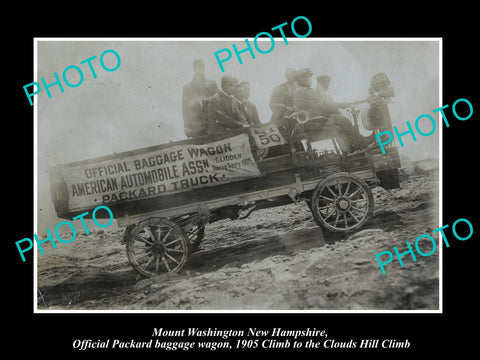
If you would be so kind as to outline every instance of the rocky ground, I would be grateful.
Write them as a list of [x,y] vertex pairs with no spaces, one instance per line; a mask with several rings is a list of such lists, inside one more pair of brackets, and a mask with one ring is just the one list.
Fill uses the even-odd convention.
[[439,308],[439,251],[428,257],[418,257],[414,263],[409,255],[404,258],[405,266],[401,268],[397,260],[386,266],[386,275],[382,274],[375,257],[377,253],[388,250],[393,252],[393,246],[406,250],[406,240],[413,242],[420,234],[431,234],[431,230],[441,226],[438,222],[438,169],[432,162],[408,163],[409,176],[402,184],[401,189],[387,190],[374,188],[375,212],[371,221],[360,231],[346,236],[323,233],[314,221],[307,206],[303,203],[256,211],[245,220],[225,220],[207,225],[205,238],[199,252],[192,255],[180,274],[166,274],[146,279],[139,277],[128,263],[125,248],[121,243],[123,228],[110,227],[87,235],[80,235],[70,244],[59,244],[58,249],[48,249],[45,254],[38,256],[38,310],[312,310],[434,310]]

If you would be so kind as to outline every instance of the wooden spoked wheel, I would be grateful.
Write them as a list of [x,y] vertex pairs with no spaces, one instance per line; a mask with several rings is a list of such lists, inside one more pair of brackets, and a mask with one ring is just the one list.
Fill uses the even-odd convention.
[[315,220],[323,229],[332,232],[343,232],[348,233],[359,229],[368,222],[373,213],[374,203],[373,196],[367,184],[362,180],[354,176],[347,173],[339,173],[330,176],[321,181],[316,187],[312,196],[311,205],[311,210]]
[[128,259],[135,270],[144,276],[149,277],[157,275],[166,272],[179,272],[187,260],[188,254],[188,238],[185,232],[181,227],[171,220],[159,218],[153,218],[141,222],[134,227],[129,233],[126,246]]

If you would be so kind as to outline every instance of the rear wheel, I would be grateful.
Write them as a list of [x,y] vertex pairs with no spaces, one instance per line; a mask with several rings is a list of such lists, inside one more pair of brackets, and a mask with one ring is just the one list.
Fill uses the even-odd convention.
[[310,208],[317,224],[327,231],[348,233],[359,229],[368,222],[373,213],[374,203],[373,196],[367,184],[362,180],[354,176],[347,173],[339,173],[328,177],[321,181],[314,190],[311,201]]
[[133,268],[142,275],[148,277],[157,275],[166,272],[179,272],[187,260],[188,254],[188,238],[185,232],[181,227],[171,220],[159,218],[152,218],[139,223],[129,232],[126,246],[127,252],[127,256]]

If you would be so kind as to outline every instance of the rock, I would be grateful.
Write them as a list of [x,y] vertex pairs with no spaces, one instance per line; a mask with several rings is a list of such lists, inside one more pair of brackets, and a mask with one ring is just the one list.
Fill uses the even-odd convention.
[[419,160],[414,163],[415,169],[415,173],[419,174],[423,174],[434,171],[438,171],[438,166],[439,160],[437,159],[428,158],[428,159]]
[[310,294],[306,296],[306,302],[309,307],[319,309],[325,308],[327,306],[327,302],[325,298],[322,296],[318,294]]
[[150,285],[150,288],[153,290],[158,290],[162,289],[166,287],[166,284],[162,283],[154,283]]
[[140,291],[149,287],[153,284],[153,282],[152,278],[146,278],[148,279],[144,279],[136,283],[133,288],[134,288],[134,291]]
[[357,303],[353,303],[350,308],[352,310],[364,310],[364,306],[361,305]]
[[417,285],[412,285],[414,286],[408,286],[405,290],[405,294],[412,294],[418,291],[421,288]]
[[402,167],[405,168],[406,172],[409,174],[413,174],[415,169],[415,165],[413,163],[408,157],[404,155],[400,155],[400,162]]
[[371,262],[371,260],[367,259],[358,259],[354,261],[354,264],[357,265],[361,265],[370,264]]
[[381,229],[366,229],[364,230],[358,231],[358,232],[350,236],[347,241],[348,242],[352,240],[355,240],[364,237],[376,236],[381,235],[384,231]]
[[411,192],[412,191],[408,188],[405,188],[395,193],[393,197],[395,199],[403,199],[408,198],[408,197]]

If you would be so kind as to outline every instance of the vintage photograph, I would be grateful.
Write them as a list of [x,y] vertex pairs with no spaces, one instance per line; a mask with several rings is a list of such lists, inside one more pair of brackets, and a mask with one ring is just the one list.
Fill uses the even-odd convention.
[[[36,156],[36,231],[42,250],[35,248],[36,311],[233,311],[288,312],[391,311],[433,312],[441,310],[441,237],[432,231],[440,227],[441,116],[436,110],[441,105],[441,40],[435,38],[355,39],[288,38],[288,45],[282,38],[250,40],[240,38],[72,39],[39,38],[35,40],[36,54],[36,93],[26,100],[35,102]],[[432,234],[438,247],[427,256],[408,253],[407,241],[413,244],[421,234]],[[217,53],[224,48],[233,55],[220,66]],[[381,267],[377,254],[391,252],[392,260]],[[420,115],[428,114],[438,123],[434,132],[427,116],[415,126]],[[423,241],[421,251],[429,253],[433,245]],[[396,257],[394,247],[403,255]]]

